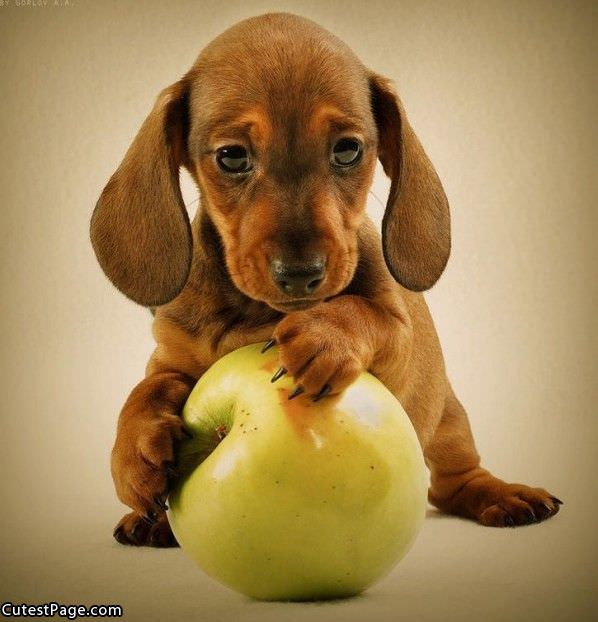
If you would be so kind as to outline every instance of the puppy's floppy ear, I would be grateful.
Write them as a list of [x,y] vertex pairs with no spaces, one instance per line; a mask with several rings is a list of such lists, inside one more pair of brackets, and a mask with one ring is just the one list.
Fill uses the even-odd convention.
[[179,183],[179,167],[186,158],[186,138],[188,126],[188,85],[183,79],[160,92],[154,106],[128,150],[122,162],[105,187],[97,203],[91,219],[90,235],[93,247],[102,269],[119,290],[137,303],[147,306],[158,306],[172,300],[182,289],[188,277],[192,254],[192,239],[189,221],[182,198]]
[[382,236],[384,257],[390,272],[399,283],[413,291],[422,291],[428,289],[438,280],[444,269],[450,253],[450,222],[448,202],[437,174],[408,122],[401,102],[388,81],[382,77],[370,72],[369,79],[372,107],[378,130],[378,155],[385,171],[391,180],[391,187],[382,225]]

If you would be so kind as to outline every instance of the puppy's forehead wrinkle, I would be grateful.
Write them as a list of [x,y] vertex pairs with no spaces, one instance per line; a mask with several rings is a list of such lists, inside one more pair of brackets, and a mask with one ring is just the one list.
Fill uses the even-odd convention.
[[[219,77],[210,72],[197,79],[191,100],[193,119],[201,119],[202,125],[211,126],[226,122],[233,123],[250,109],[259,109],[265,112],[277,126],[287,127],[298,113],[306,120],[317,111],[317,107],[325,104],[336,107],[349,124],[361,121],[364,111],[369,111],[369,94],[365,73],[362,81],[358,80],[359,74],[351,73],[343,78],[342,74],[337,65],[329,71],[322,69],[319,59],[315,68],[306,70],[308,74],[303,80],[299,73],[292,71],[292,62],[288,63],[277,72],[272,70],[262,77],[259,71],[243,71],[237,66],[233,71],[241,74],[230,77]],[[336,123],[343,123],[342,116]],[[230,69],[226,68],[224,73],[229,73]]]
[[223,33],[203,50],[189,74],[193,85],[192,108],[195,119],[202,116],[208,125],[224,114],[241,114],[243,107],[261,105],[269,114],[285,117],[285,111],[309,109],[316,102],[331,102],[338,106],[347,108],[348,113],[358,114],[369,106],[369,90],[366,69],[346,44],[324,29],[309,20],[286,14],[270,14],[241,22]]

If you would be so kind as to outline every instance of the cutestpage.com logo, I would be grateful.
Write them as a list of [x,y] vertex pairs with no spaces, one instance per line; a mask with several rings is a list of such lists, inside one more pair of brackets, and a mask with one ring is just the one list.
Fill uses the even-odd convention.
[[10,602],[3,602],[0,608],[0,613],[3,618],[46,617],[60,617],[74,620],[80,617],[122,617],[123,613],[123,608],[119,605],[93,605],[89,606],[73,604],[65,605],[54,602],[35,605],[23,603],[18,604]]

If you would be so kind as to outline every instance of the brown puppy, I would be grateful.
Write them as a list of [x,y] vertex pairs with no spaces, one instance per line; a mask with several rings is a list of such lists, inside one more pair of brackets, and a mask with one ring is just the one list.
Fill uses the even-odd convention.
[[[286,14],[271,14],[243,21],[213,40],[182,79],[164,90],[101,196],[92,217],[91,239],[100,264],[113,283],[132,300],[156,309],[153,331],[158,345],[147,366],[145,378],[134,388],[120,415],[111,462],[118,498],[133,509],[116,527],[115,538],[126,544],[175,545],[163,508],[178,442],[185,433],[178,413],[197,379],[218,358],[240,346],[274,338],[279,345],[281,366],[293,376],[303,400],[341,391],[364,369],[376,375],[403,404],[417,432],[431,475],[430,502],[442,510],[494,526],[519,525],[544,519],[557,513],[560,501],[541,488],[505,483],[481,467],[466,415],[447,380],[440,345],[421,291],[430,288],[442,274],[450,252],[449,209],[440,181],[409,124],[401,103],[388,81],[365,68],[345,44],[309,20]],[[380,239],[364,210],[377,158],[392,181]],[[201,206],[190,226],[177,182],[180,165],[189,170],[201,193]]]

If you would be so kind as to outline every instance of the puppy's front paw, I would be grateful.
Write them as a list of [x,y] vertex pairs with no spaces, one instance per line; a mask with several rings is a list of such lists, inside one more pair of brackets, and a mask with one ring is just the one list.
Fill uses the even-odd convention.
[[183,426],[182,420],[178,415],[167,413],[160,414],[148,413],[130,421],[120,429],[112,453],[111,470],[119,499],[152,524],[166,508],[165,500],[168,493],[171,481],[175,476],[175,450],[177,442],[191,435]]
[[[428,496],[430,502],[444,512],[475,519],[484,525],[495,527],[511,527],[544,521],[557,513],[562,502],[543,488],[534,488],[523,484],[507,483],[495,477],[484,469],[479,468],[480,473],[463,484],[457,479],[452,478],[452,485],[455,489],[454,494],[440,496],[438,493],[443,490],[443,478],[437,476]],[[467,472],[461,477],[468,477]]]
[[316,401],[327,395],[341,392],[351,384],[364,369],[357,347],[338,323],[318,312],[317,307],[312,310],[300,311],[288,314],[276,327],[273,338],[279,347],[281,369],[274,377],[274,381],[284,373],[290,374],[295,380],[297,387],[290,397],[305,393],[313,397]]
[[557,513],[562,502],[542,488],[534,488],[520,484],[506,484],[499,492],[495,501],[483,510],[479,517],[480,523],[487,526],[502,527],[510,527],[544,521]]
[[178,543],[172,532],[165,513],[161,512],[152,523],[135,512],[130,512],[123,517],[116,526],[113,533],[114,538],[121,544],[140,546],[165,547],[177,547]]

